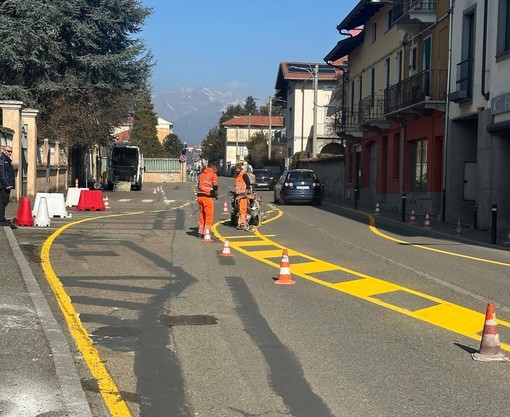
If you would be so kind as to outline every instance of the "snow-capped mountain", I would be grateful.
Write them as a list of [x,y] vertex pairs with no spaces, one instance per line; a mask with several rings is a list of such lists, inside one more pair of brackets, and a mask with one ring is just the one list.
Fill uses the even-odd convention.
[[182,87],[168,93],[153,93],[153,102],[155,110],[158,116],[173,123],[173,132],[178,135],[182,142],[186,141],[189,144],[197,144],[201,143],[208,133],[211,128],[217,125],[222,112],[228,105],[235,104],[244,104],[244,102],[238,94],[230,91],[222,91],[206,87],[196,88]]

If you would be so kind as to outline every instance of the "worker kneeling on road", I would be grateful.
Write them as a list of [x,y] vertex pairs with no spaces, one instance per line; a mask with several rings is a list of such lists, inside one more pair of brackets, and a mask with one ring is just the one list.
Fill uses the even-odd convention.
[[238,199],[239,209],[238,225],[237,226],[238,229],[246,229],[248,225],[247,224],[248,195],[251,191],[251,185],[250,180],[248,175],[244,172],[242,164],[237,163],[235,169],[235,190],[236,198]]
[[217,169],[216,164],[211,161],[206,168],[201,173],[198,178],[198,184],[197,199],[199,207],[199,220],[198,237],[203,239],[206,229],[210,230],[212,226],[214,217],[214,203],[213,199],[218,199],[218,178],[216,173]]

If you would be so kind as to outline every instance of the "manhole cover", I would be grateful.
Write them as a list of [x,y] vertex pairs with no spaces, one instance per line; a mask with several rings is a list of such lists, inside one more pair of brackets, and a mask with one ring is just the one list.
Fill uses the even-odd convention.
[[180,315],[176,316],[162,315],[160,318],[160,322],[164,325],[169,327],[173,326],[186,325],[208,325],[217,324],[218,322],[217,318],[213,316],[209,315]]

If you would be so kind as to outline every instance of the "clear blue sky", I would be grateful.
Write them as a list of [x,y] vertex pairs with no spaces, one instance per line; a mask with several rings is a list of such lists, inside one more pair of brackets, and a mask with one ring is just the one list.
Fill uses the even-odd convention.
[[236,91],[243,99],[250,95],[256,98],[266,99],[273,94],[279,63],[285,61],[320,62],[342,37],[335,28],[355,6],[359,0],[260,0],[256,1],[234,0],[141,0],[144,5],[153,8],[153,13],[147,20],[141,35],[155,56],[156,65],[153,71],[152,81],[154,92],[168,92],[180,87],[211,87],[222,90]]

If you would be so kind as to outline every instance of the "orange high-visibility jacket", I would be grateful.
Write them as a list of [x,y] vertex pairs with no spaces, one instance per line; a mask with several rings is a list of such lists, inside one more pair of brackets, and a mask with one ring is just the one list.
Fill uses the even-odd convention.
[[245,181],[243,177],[244,177],[244,170],[241,169],[235,179],[235,193],[238,194],[246,194],[247,190],[247,186]]
[[198,187],[197,196],[215,197],[217,193],[218,184],[218,180],[216,172],[210,167],[206,167],[200,175],[198,179]]

